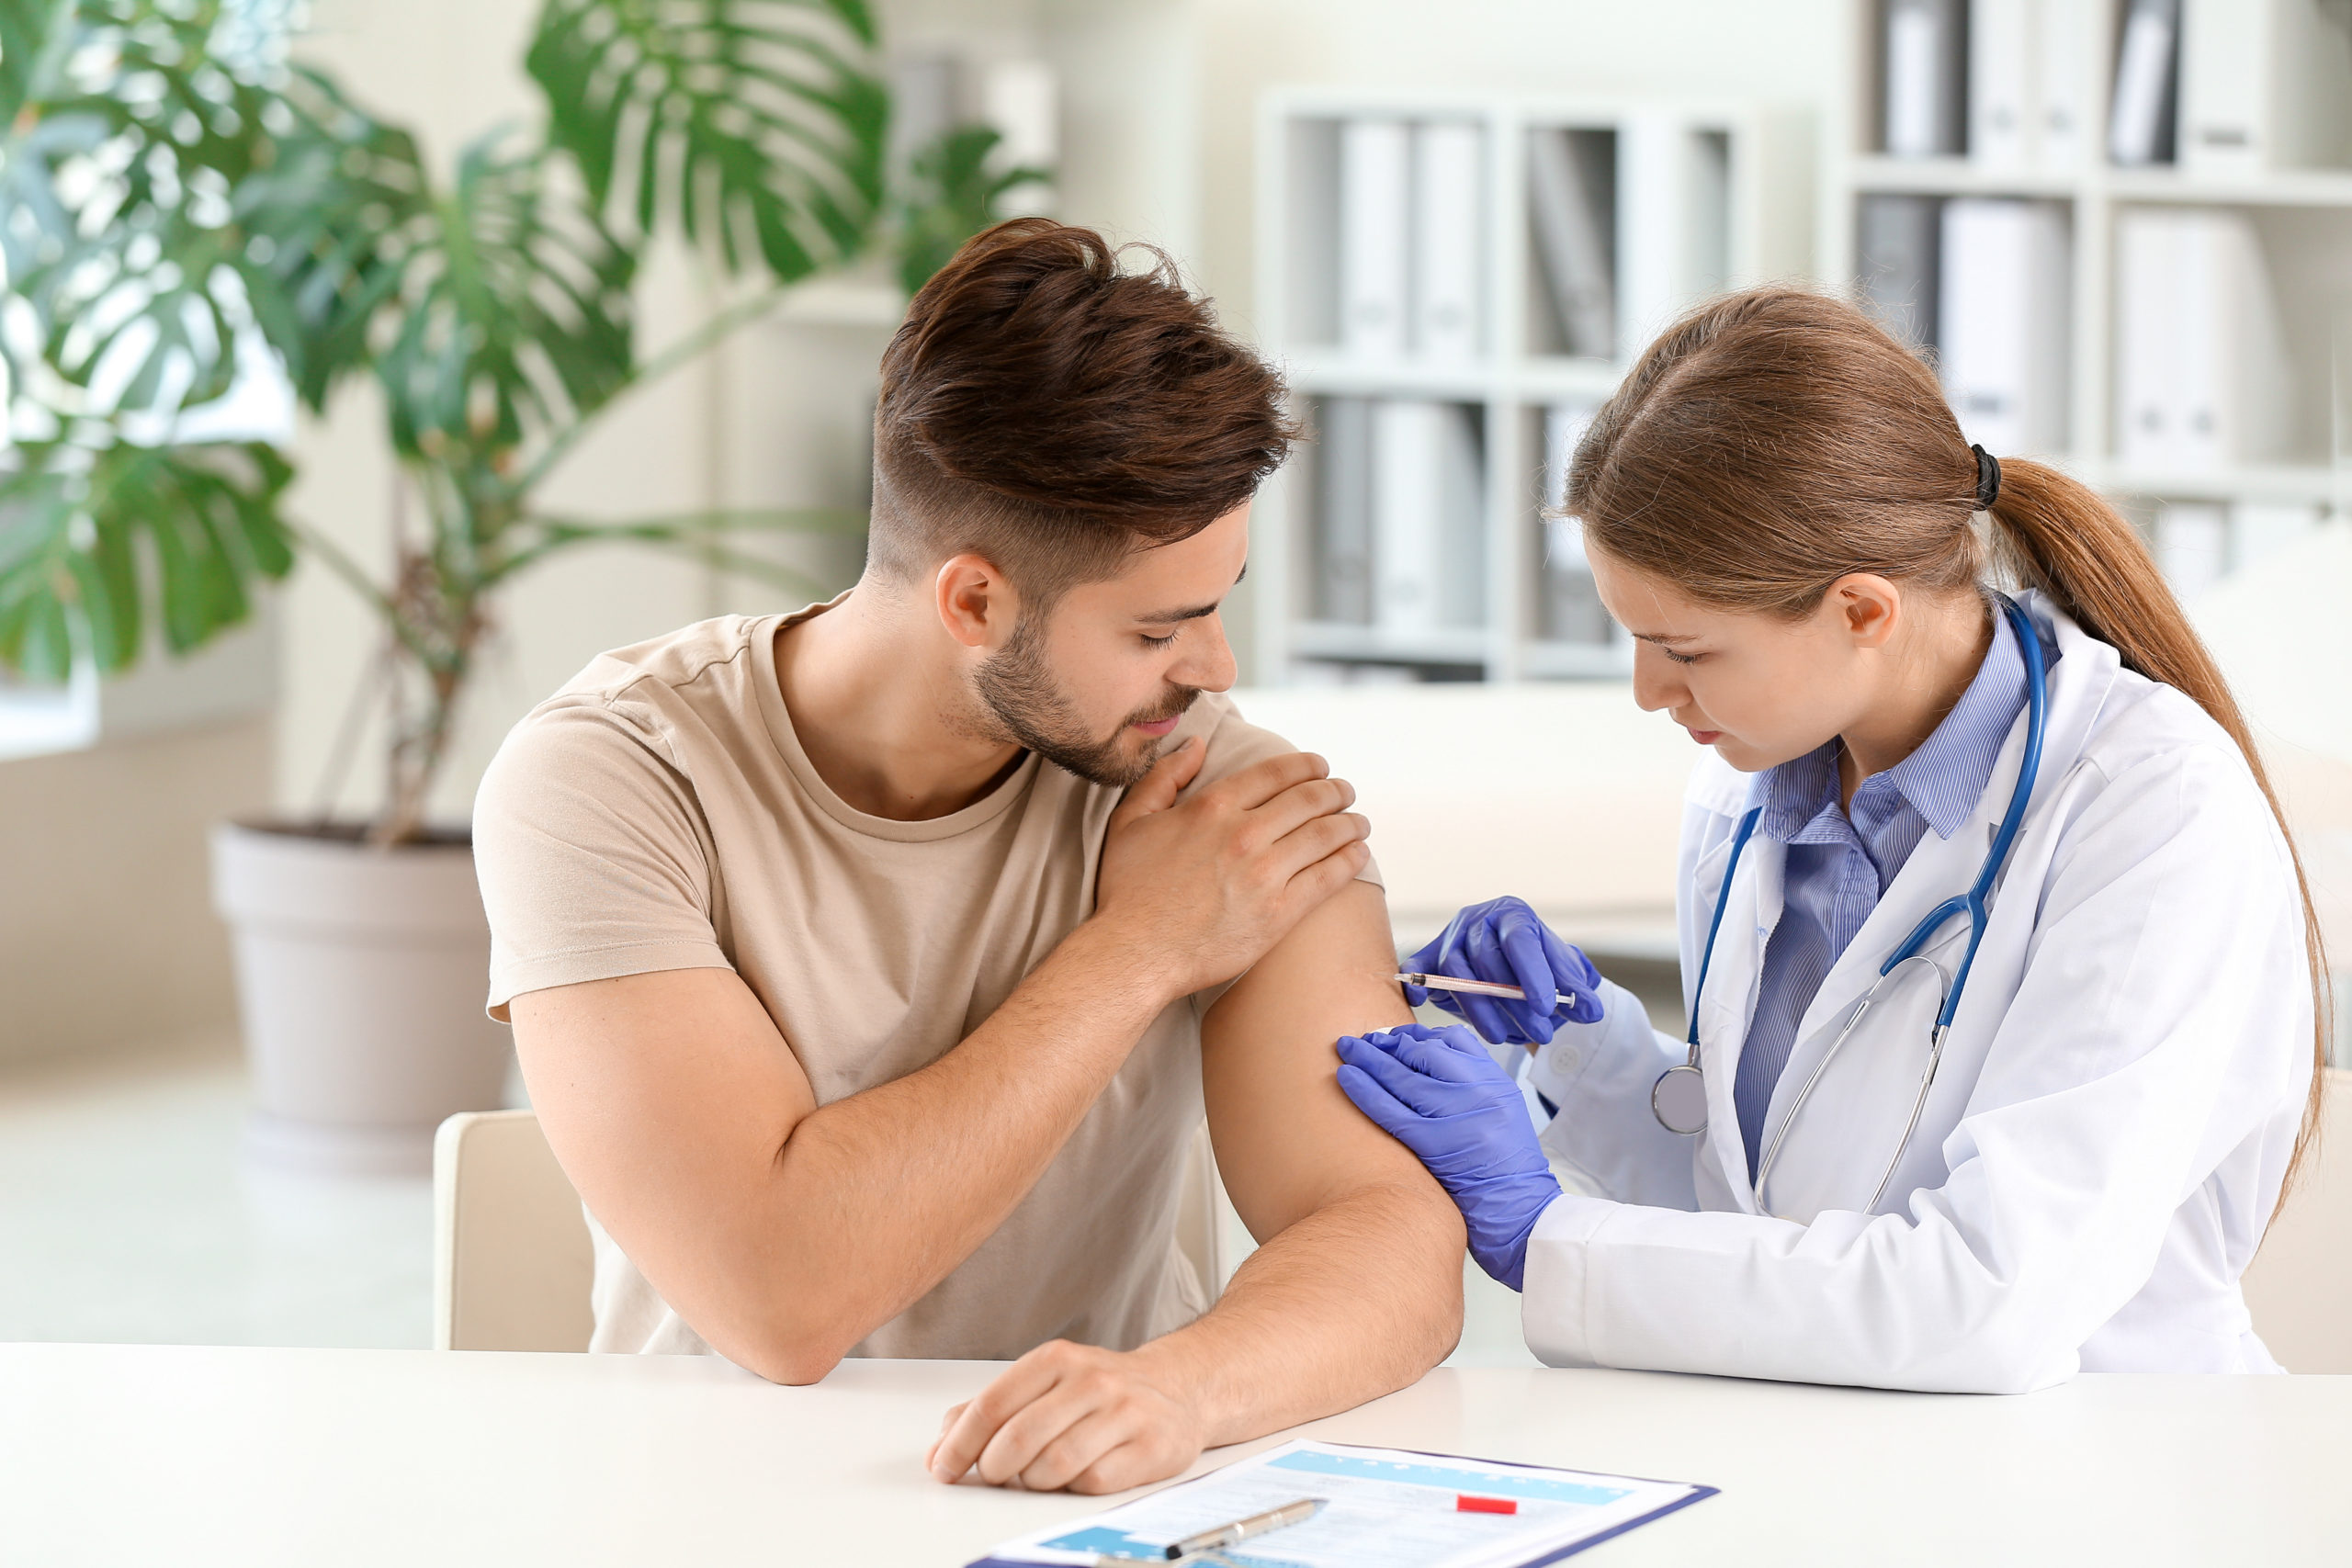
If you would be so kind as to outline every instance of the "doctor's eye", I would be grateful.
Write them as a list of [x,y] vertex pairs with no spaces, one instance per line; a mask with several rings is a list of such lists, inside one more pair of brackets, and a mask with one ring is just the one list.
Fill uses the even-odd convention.
[[1154,636],[1148,634],[1138,634],[1141,641],[1148,647],[1157,648],[1164,648],[1171,644],[1179,634],[1180,628],[1162,636]]

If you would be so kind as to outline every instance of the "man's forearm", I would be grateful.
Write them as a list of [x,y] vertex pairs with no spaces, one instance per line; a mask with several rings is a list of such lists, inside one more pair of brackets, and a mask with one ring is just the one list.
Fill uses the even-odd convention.
[[1170,998],[1148,954],[1097,925],[1075,931],[978,1029],[937,1061],[914,1073],[822,1107],[800,1120],[778,1150],[756,1253],[767,1274],[761,1294],[776,1314],[764,1337],[775,1342],[785,1382],[820,1377],[849,1348],[922,1296],[978,1247],[1031,1189]]
[[1259,1248],[1238,1269],[1215,1309],[1192,1325],[1136,1350],[1154,1378],[1186,1399],[1199,1415],[1206,1446],[1239,1441],[1346,1409],[1409,1384],[1452,1349],[1460,1334],[1463,1234],[1459,1214],[1432,1184],[1369,1186],[1299,1220]]

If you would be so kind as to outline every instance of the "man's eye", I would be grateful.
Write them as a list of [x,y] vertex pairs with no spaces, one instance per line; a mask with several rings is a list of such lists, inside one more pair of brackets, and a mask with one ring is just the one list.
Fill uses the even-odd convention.
[[1148,634],[1139,634],[1143,642],[1148,646],[1156,648],[1163,648],[1172,643],[1180,633],[1172,630],[1164,636],[1152,636]]

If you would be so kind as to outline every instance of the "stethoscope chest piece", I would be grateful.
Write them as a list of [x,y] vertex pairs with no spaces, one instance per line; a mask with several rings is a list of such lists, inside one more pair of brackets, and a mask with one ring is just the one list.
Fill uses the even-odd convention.
[[1705,1131],[1709,1117],[1707,1092],[1702,1068],[1691,1063],[1668,1068],[1653,1085],[1652,1108],[1658,1122],[1670,1133],[1693,1136]]

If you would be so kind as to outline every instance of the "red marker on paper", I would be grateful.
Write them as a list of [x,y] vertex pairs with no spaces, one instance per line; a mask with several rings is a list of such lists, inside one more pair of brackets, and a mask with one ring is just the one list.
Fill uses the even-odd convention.
[[1487,1497],[1466,1495],[1457,1495],[1456,1512],[1503,1515],[1516,1515],[1518,1504],[1513,1499]]

